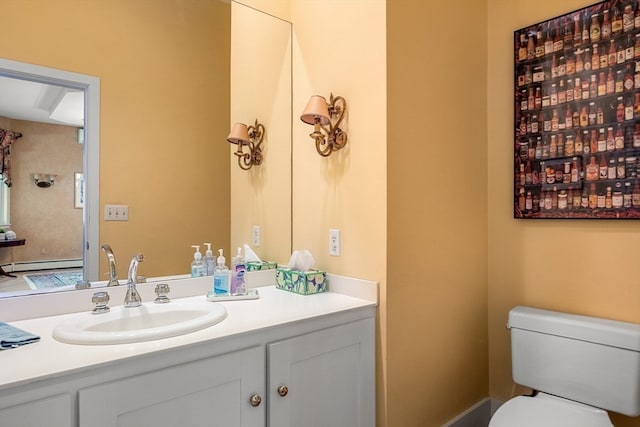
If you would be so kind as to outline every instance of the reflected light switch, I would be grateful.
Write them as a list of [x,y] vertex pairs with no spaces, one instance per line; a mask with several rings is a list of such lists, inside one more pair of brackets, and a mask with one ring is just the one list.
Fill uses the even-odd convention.
[[128,221],[128,205],[105,205],[104,220],[107,221]]

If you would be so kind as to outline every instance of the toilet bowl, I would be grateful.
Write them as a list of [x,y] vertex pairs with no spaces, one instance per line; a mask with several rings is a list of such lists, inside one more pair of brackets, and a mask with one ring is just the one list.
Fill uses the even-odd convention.
[[543,393],[539,393],[535,397],[521,396],[511,399],[500,407],[495,413],[489,423],[489,427],[614,427],[606,411]]
[[634,417],[640,415],[640,325],[636,324],[526,307],[516,307],[510,311],[507,326],[511,335],[512,375],[515,383],[535,390],[534,396],[519,396],[508,401],[497,410],[489,423],[489,427],[613,427],[607,411],[613,411]]

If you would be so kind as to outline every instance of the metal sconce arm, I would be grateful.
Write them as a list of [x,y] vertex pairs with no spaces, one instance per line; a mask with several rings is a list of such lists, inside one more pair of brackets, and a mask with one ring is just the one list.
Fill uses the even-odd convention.
[[345,147],[347,143],[348,137],[347,133],[340,127],[345,117],[347,106],[346,100],[341,96],[335,96],[331,93],[327,107],[329,115],[329,119],[327,123],[323,125],[321,117],[314,118],[314,132],[309,135],[315,142],[317,152],[324,157],[328,157],[332,152],[337,151]]
[[[262,147],[265,131],[265,126],[259,123],[256,118],[255,124],[247,127],[249,139],[237,141],[238,148],[234,153],[238,158],[238,165],[243,170],[249,170],[252,166],[261,164],[263,160]],[[248,147],[248,152],[245,151],[244,147]]]

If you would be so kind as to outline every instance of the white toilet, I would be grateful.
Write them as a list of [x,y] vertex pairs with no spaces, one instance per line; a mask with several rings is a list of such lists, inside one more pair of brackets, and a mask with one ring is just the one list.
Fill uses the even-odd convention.
[[518,384],[531,388],[538,393],[533,396],[519,396],[508,401],[497,410],[489,423],[489,427],[613,427],[606,411],[613,411],[630,416],[640,416],[640,325],[525,307],[516,307],[510,311],[508,325],[511,335],[513,380]]

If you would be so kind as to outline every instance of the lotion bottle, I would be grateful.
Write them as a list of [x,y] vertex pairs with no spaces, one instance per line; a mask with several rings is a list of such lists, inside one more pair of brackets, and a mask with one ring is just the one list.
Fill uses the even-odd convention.
[[213,255],[211,248],[211,243],[202,243],[207,246],[207,249],[203,260],[205,273],[206,276],[213,276],[215,269],[216,265],[216,261]]
[[202,261],[202,255],[199,250],[200,246],[198,245],[192,245],[191,247],[196,249],[196,252],[194,254],[194,259],[191,265],[191,277],[201,277],[205,275],[204,265]]
[[245,295],[246,293],[245,278],[244,280],[245,270],[245,261],[242,255],[242,248],[238,247],[236,256],[232,258],[232,267],[231,271],[232,275],[231,280],[230,291],[232,295]]
[[219,255],[217,259],[217,264],[214,273],[214,295],[229,295],[230,279],[231,273],[225,264],[226,260],[223,254],[223,249],[219,249]]

